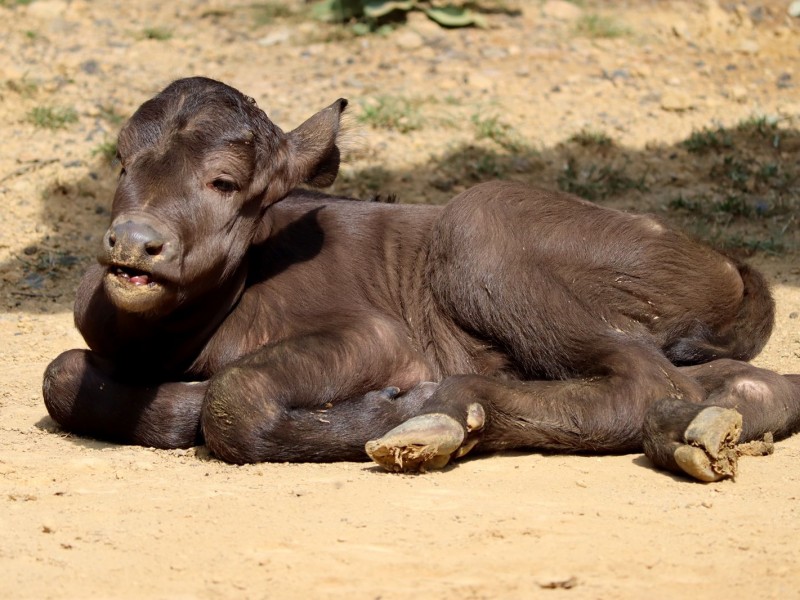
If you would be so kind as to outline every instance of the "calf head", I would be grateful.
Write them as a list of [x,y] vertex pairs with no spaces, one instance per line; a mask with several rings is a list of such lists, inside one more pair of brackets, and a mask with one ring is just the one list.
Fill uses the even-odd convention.
[[348,102],[342,98],[287,134],[274,124],[253,100],[221,82],[199,77],[177,80],[139,108],[119,133],[118,156],[122,167],[112,209],[112,222],[104,237],[98,261],[107,270],[103,281],[107,295],[119,310],[162,316],[231,280],[256,236],[265,209],[301,183],[318,186],[331,185],[338,173],[340,117]]

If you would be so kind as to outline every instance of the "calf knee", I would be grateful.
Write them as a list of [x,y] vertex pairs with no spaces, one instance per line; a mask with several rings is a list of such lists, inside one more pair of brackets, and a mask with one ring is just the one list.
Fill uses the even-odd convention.
[[202,432],[209,450],[220,459],[235,464],[260,462],[268,459],[271,433],[278,423],[282,409],[269,396],[265,385],[258,385],[257,379],[264,379],[264,375],[246,367],[234,366],[225,369],[211,380],[203,404],[201,419]]

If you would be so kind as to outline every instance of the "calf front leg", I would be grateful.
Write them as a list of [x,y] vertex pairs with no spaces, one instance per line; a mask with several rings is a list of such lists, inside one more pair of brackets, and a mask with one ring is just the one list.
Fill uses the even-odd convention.
[[200,408],[207,386],[205,382],[173,382],[149,385],[141,385],[115,377],[110,365],[91,351],[75,349],[63,353],[48,365],[43,378],[43,398],[50,416],[67,431],[113,442],[163,448],[182,448],[202,443],[200,431]]
[[367,440],[381,434],[417,413],[425,400],[435,388],[435,384],[419,384],[430,376],[430,370],[424,360],[407,345],[399,328],[378,318],[363,318],[356,323],[352,317],[337,326],[337,319],[319,319],[331,325],[326,330],[292,338],[269,345],[228,366],[211,380],[202,411],[202,430],[209,449],[219,458],[234,463],[273,461],[305,461],[365,460],[364,445]]

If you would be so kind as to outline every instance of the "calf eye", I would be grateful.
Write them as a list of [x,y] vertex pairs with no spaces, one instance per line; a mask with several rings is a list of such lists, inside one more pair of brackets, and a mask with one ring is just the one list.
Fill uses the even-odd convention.
[[229,194],[238,191],[238,187],[235,182],[227,179],[217,178],[210,183],[209,187],[222,194]]

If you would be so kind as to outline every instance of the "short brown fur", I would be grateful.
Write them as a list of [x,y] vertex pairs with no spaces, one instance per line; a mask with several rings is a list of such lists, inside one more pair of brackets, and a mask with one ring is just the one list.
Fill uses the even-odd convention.
[[122,130],[118,146],[123,169],[99,260],[85,275],[78,290],[74,319],[91,350],[71,350],[54,359],[44,376],[44,399],[51,416],[68,430],[119,442],[170,448],[205,442],[218,457],[231,462],[356,460],[365,458],[364,444],[415,416],[445,413],[466,428],[469,406],[478,402],[487,416],[475,450],[514,448],[615,452],[644,449],[658,466],[679,472],[673,454],[691,420],[709,404],[737,408],[744,416],[746,440],[771,432],[784,437],[800,428],[800,378],[775,374],[747,365],[769,338],[775,309],[764,279],[754,270],[664,226],[656,219],[602,208],[569,195],[498,182],[475,186],[442,207],[357,202],[297,188],[300,184],[327,185],[335,179],[339,164],[339,119],[347,103],[341,99],[290,133],[284,133],[247,97],[217,81],[193,78],[177,81],[142,106]]

